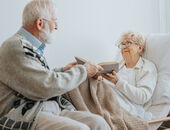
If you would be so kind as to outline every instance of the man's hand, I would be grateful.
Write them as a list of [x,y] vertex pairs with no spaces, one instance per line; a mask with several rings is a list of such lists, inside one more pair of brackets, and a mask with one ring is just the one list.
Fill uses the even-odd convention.
[[100,76],[95,75],[97,76],[92,77],[95,79],[99,81],[102,81],[103,79],[103,78],[100,74]]
[[89,61],[84,64],[84,65],[86,68],[88,78],[90,78],[96,75],[96,73],[101,71],[104,69],[102,67]]
[[115,71],[113,71],[112,74],[106,73],[108,74],[102,74],[103,77],[111,82],[115,84],[117,83],[119,79]]
[[64,66],[64,71],[66,71],[73,67],[73,66],[77,65],[77,62],[72,62],[67,65],[66,66],[65,68]]

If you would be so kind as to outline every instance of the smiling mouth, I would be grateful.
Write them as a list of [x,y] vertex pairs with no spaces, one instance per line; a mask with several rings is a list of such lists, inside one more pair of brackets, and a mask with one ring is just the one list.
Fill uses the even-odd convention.
[[125,50],[122,52],[130,52],[126,50]]

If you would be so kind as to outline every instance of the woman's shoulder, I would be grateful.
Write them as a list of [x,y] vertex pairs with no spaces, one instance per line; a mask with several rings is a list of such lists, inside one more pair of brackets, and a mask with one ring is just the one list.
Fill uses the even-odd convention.
[[142,57],[143,63],[143,68],[146,70],[151,70],[149,71],[153,70],[151,71],[157,71],[156,66],[152,61]]

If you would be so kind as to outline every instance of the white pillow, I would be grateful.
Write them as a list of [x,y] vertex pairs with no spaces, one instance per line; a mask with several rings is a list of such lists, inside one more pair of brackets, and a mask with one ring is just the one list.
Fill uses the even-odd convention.
[[148,59],[154,63],[155,63],[156,66],[158,71],[158,78],[157,85],[155,89],[154,93],[152,97],[152,105],[164,103],[170,103],[170,34],[151,34],[147,36],[146,45],[146,49],[144,55],[145,58]]

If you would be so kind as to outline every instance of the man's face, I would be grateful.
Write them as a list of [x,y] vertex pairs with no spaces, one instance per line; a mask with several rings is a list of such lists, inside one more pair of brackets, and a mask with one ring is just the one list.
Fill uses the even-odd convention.
[[56,36],[57,25],[56,21],[57,19],[55,14],[54,11],[51,13],[51,19],[50,20],[44,19],[43,18],[44,26],[45,27],[41,30],[40,30],[39,34],[40,40],[44,43],[48,43],[46,44],[51,43],[55,40]]
[[56,14],[55,11],[52,11],[51,16],[51,20],[49,22],[49,27],[50,25],[49,29],[50,27],[50,32],[51,32],[58,29],[57,22]]

